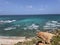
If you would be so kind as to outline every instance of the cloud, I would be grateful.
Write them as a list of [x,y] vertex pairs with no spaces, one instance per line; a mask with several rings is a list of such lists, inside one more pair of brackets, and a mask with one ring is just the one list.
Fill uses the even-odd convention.
[[1,9],[0,12],[2,11]]
[[40,8],[39,10],[46,10],[44,8]]
[[40,10],[46,10],[48,7],[48,5],[40,5],[39,11]]
[[28,5],[28,6],[25,7],[27,8],[33,8],[33,6],[32,5]]
[[3,4],[8,4],[9,2],[10,1],[2,0],[0,2],[1,6]]
[[8,4],[10,2],[6,1],[5,3]]

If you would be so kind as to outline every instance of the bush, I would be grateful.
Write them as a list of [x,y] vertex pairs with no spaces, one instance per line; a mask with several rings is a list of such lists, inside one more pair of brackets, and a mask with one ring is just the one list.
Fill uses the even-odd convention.
[[53,36],[52,43],[50,44],[55,45],[60,45],[59,41],[60,43],[60,37],[59,36],[55,36],[54,38]]

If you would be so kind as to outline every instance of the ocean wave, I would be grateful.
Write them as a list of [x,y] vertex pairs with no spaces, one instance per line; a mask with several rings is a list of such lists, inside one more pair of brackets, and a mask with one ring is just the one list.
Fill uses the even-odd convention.
[[42,27],[45,29],[58,29],[56,28],[60,27],[60,23],[57,21],[49,21]]
[[16,27],[20,27],[22,25],[15,25]]
[[50,21],[53,23],[58,23],[58,21]]
[[49,26],[50,25],[55,25],[55,23],[48,22],[45,24]]
[[11,23],[17,21],[15,20],[0,20],[0,23]]
[[16,29],[16,27],[10,27],[3,29],[7,31],[8,30]]
[[24,30],[30,29],[28,30],[38,29],[39,27],[39,25],[33,24],[32,25],[25,27]]

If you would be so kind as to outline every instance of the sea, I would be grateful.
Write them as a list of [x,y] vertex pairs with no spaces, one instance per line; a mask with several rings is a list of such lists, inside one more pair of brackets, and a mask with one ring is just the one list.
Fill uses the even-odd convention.
[[51,30],[60,28],[60,14],[41,14],[43,15],[39,14],[41,15],[0,15],[0,36],[34,36],[38,30],[39,31]]

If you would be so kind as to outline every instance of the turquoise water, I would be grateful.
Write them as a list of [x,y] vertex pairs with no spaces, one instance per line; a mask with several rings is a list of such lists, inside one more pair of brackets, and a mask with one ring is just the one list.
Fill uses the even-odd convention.
[[49,15],[51,14],[47,15],[46,14],[44,15],[1,15],[0,18],[0,36],[23,36],[30,35],[34,35],[35,32],[36,34],[36,30],[40,30],[43,31],[43,26],[49,21],[56,21],[60,22],[60,15],[58,14],[53,14]]

